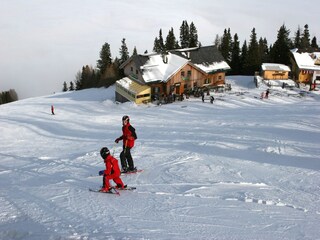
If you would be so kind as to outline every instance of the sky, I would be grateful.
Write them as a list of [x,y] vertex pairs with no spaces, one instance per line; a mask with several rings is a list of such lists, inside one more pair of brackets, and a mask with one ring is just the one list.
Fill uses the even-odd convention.
[[109,43],[112,53],[112,58],[119,56],[119,49],[121,45],[121,40],[125,37],[130,55],[136,45],[138,53],[151,52],[155,37],[159,36],[159,30],[162,29],[163,37],[167,36],[169,29],[174,28],[175,37],[179,38],[179,28],[184,20],[194,23],[198,31],[199,40],[203,46],[212,45],[217,35],[222,36],[224,29],[230,28],[232,36],[237,32],[241,45],[244,40],[249,40],[251,31],[255,28],[258,37],[266,37],[270,45],[275,41],[278,29],[284,24],[291,30],[291,37],[298,28],[308,23],[311,37],[316,36],[319,40],[320,32],[318,25],[318,15],[320,8],[317,0],[310,0],[306,2],[291,0],[280,1],[272,0],[267,1],[235,0],[224,1],[210,0],[193,1],[189,0],[154,1],[146,0],[123,0],[119,1],[99,0],[0,0],[0,91],[15,89],[20,99],[45,95],[61,91],[65,80],[68,83],[75,80],[75,75],[85,65],[96,66],[100,51],[104,43]]

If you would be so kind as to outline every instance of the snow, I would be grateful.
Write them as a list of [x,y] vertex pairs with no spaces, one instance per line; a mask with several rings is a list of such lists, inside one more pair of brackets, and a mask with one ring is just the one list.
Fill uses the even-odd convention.
[[[231,77],[227,79],[232,86],[232,92],[217,93],[213,105],[206,99],[203,104],[200,98],[190,98],[184,101],[161,106],[149,105],[137,105],[130,103],[114,104],[114,87],[70,92],[28,99],[0,106],[0,132],[2,141],[0,147],[0,239],[267,239],[319,239],[320,207],[320,109],[318,92],[301,92],[296,89],[271,89],[269,99],[260,99],[261,92],[268,86],[254,87],[253,77]],[[122,177],[123,181],[130,186],[137,186],[136,191],[122,191],[120,196],[89,192],[87,188],[98,188],[103,182],[97,174],[104,166],[98,150],[105,145],[110,148],[115,157],[119,158],[122,145],[113,143],[121,134],[121,117],[128,114],[139,136],[132,151],[136,166],[145,171]],[[53,103],[57,115],[51,115],[50,107]]]
[[229,65],[224,61],[219,61],[221,62],[215,62],[211,64],[206,65],[204,64],[195,64],[197,67],[204,71],[208,73],[213,71],[222,70],[220,69],[226,70],[230,69]]
[[163,56],[159,54],[149,55],[149,59],[143,67],[143,77],[144,81],[148,83],[150,82],[162,80],[166,81],[183,66],[188,63],[188,59],[183,58],[177,55],[173,54],[169,52],[168,54]]
[[291,71],[289,67],[283,64],[269,63],[262,63],[262,67],[261,65],[262,70],[266,71],[267,70],[282,71],[289,71],[287,72]]

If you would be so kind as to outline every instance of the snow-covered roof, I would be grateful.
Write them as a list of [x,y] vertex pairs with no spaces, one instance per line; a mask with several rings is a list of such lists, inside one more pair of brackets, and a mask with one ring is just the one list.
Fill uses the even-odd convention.
[[262,63],[262,66],[261,67],[263,71],[287,71],[287,72],[291,71],[289,67],[287,65],[274,63]]
[[222,61],[218,62],[214,62],[210,64],[193,64],[202,70],[203,71],[207,73],[214,72],[220,70],[229,70],[230,68],[230,67],[225,61]]
[[298,66],[301,69],[309,70],[320,71],[320,52],[312,52],[314,53],[303,52],[299,53],[297,49],[295,49],[291,51]]
[[205,46],[192,48],[182,49],[173,50],[174,53],[183,57],[188,58],[193,65],[197,67],[201,70],[207,73],[215,72],[219,70],[221,70],[225,71],[231,69],[229,65],[225,62],[223,57],[222,55],[216,46],[212,45],[208,46]]
[[188,59],[179,56],[171,53],[170,52],[166,55],[164,55],[158,54],[149,56],[149,60],[142,66],[139,68],[142,70],[142,74],[143,78],[146,83],[157,81],[166,81],[183,66],[188,63]]

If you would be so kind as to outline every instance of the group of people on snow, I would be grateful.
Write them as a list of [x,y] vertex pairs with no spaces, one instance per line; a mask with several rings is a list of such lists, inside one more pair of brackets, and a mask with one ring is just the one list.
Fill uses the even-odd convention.
[[120,170],[118,160],[110,154],[110,150],[106,147],[104,147],[100,150],[100,154],[105,164],[105,170],[100,171],[98,175],[103,175],[103,185],[100,191],[103,192],[109,192],[112,188],[110,184],[110,180],[113,180],[116,184],[116,188],[121,189],[127,188],[120,177],[121,173],[131,172],[135,172],[138,170],[134,166],[133,157],[132,159],[131,150],[134,146],[135,140],[137,139],[137,135],[134,127],[130,123],[129,116],[125,115],[122,119],[122,135],[116,139],[115,138],[115,143],[118,143],[119,141],[123,141],[123,149],[120,154],[121,166],[122,170]]

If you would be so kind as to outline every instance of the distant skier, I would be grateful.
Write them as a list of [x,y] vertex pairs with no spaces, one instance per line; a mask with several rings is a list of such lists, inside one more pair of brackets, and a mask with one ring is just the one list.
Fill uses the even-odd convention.
[[210,96],[210,102],[212,105],[214,101],[214,97],[212,96]]
[[267,89],[265,94],[265,98],[268,99],[268,98],[270,91],[271,90]]
[[134,143],[137,138],[137,136],[134,128],[130,125],[130,121],[129,116],[124,115],[122,119],[122,123],[123,125],[122,129],[123,135],[116,139],[115,142],[117,143],[122,140],[123,142],[123,150],[120,154],[121,164],[122,168],[122,172],[133,172],[137,170],[134,166],[133,158],[132,158],[130,150],[134,147]]
[[54,107],[55,106],[51,105],[51,111],[52,115],[55,115],[54,111]]
[[103,147],[100,151],[100,154],[104,161],[105,165],[105,170],[100,171],[98,175],[103,175],[103,187],[99,190],[102,192],[107,192],[111,191],[111,186],[109,180],[113,180],[117,185],[116,188],[122,189],[126,187],[120,177],[121,173],[118,163],[118,160],[111,155],[109,150],[107,147]]

